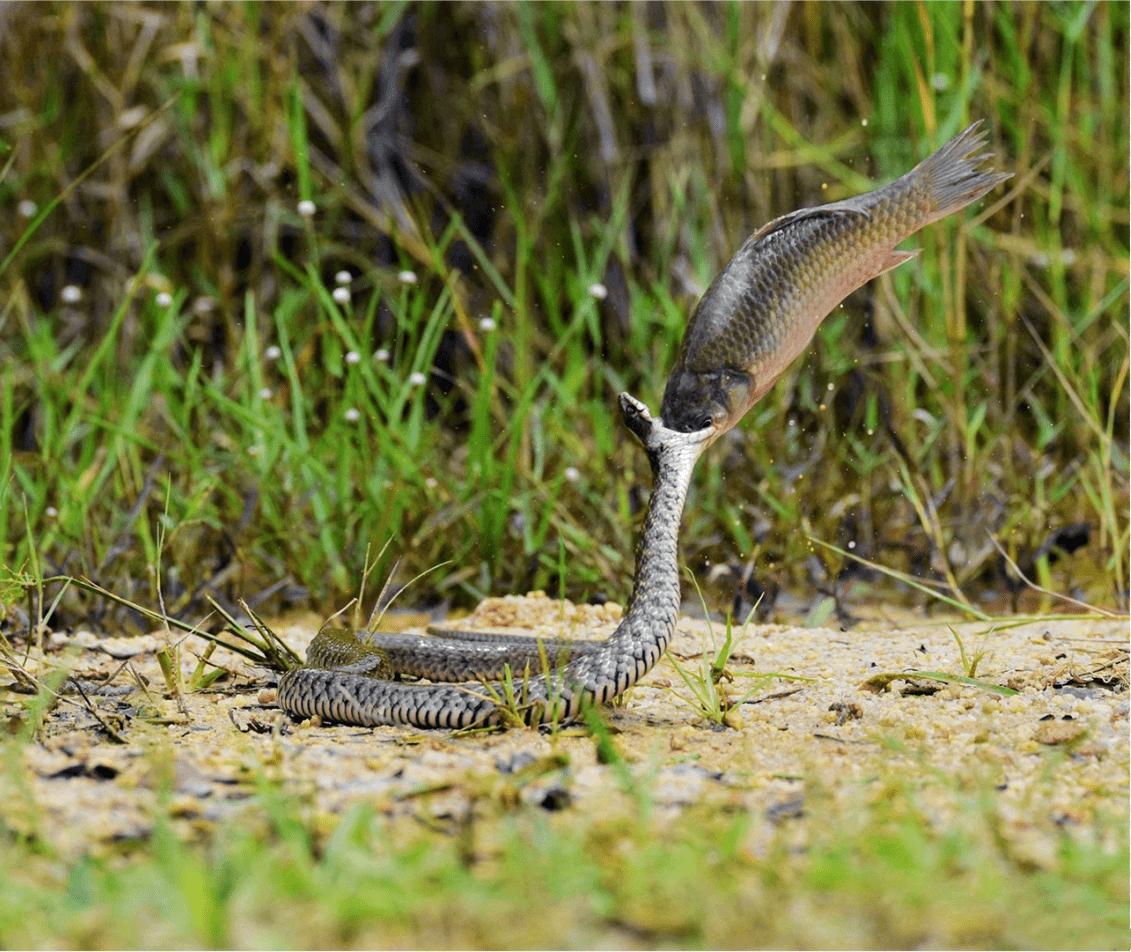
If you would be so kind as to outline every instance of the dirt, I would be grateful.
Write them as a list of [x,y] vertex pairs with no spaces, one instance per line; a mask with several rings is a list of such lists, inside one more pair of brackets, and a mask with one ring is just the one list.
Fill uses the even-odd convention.
[[[1001,837],[1035,867],[1051,861],[1064,830],[1087,837],[1096,817],[1128,816],[1128,621],[1081,617],[1027,621],[919,623],[878,619],[847,631],[774,625],[738,630],[723,689],[734,704],[714,721],[697,707],[691,691],[668,658],[606,715],[614,746],[661,820],[695,805],[749,811],[767,820],[753,825],[745,849],[759,855],[781,825],[814,809],[847,811],[881,797],[892,782],[909,784],[918,801],[945,823],[966,795],[992,796]],[[109,852],[147,837],[167,800],[184,833],[206,832],[239,815],[264,778],[279,784],[325,821],[361,800],[389,816],[447,826],[488,804],[528,804],[569,817],[572,811],[611,813],[639,808],[617,764],[602,762],[593,736],[579,727],[466,734],[295,724],[273,705],[272,676],[223,651],[212,657],[234,673],[210,690],[169,694],[155,659],[166,635],[112,640],[83,632],[49,638],[46,655],[29,654],[23,667],[37,677],[65,662],[85,690],[52,707],[32,741],[14,748],[20,759],[0,775],[0,824],[43,838],[64,856]],[[464,626],[517,628],[550,636],[602,637],[616,625],[618,606],[574,606],[539,596],[487,600]],[[723,627],[685,618],[669,654],[694,677],[715,657]],[[276,631],[302,650],[322,620],[300,616],[278,622]],[[15,733],[27,724],[28,697],[5,687],[0,706]],[[181,668],[189,677],[200,645],[190,639],[180,642]]]

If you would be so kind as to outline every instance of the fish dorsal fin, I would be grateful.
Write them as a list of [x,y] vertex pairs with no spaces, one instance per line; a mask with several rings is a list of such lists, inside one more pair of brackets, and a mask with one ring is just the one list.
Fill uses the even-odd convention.
[[826,205],[800,209],[773,220],[751,235],[747,240],[751,243],[756,242],[775,232],[783,229],[805,219],[816,217],[833,217],[840,214],[858,215],[866,219],[870,217],[869,213],[865,210],[845,202],[838,202]]

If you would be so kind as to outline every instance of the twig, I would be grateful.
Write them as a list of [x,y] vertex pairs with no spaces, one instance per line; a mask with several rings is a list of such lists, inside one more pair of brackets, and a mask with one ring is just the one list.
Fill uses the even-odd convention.
[[[228,631],[245,644],[232,643],[204,630],[200,626],[207,618],[196,624],[189,624],[173,617],[164,617],[159,613],[129,600],[84,577],[57,576],[43,580],[45,584],[52,582],[67,582],[83,590],[118,603],[150,619],[167,624],[172,627],[215,643],[244,657],[256,664],[275,667],[278,662],[260,650],[254,650],[250,645],[257,649],[263,648],[224,611],[219,610],[229,623]],[[212,600],[213,605],[219,609],[218,605]]]
[[927,580],[917,579],[907,574],[864,558],[834,545],[813,537],[809,537],[811,541],[844,557],[850,558],[865,566],[904,583],[982,621],[993,621],[992,617],[964,601],[960,601],[930,587]]
[[1059,599],[1104,616],[1114,618],[1125,617],[1116,613],[1101,608],[1060,593],[1052,591],[1035,583],[1028,578],[1013,559],[1008,555],[992,533],[986,531],[989,538],[1002,557],[1021,580],[1032,589],[1042,594]]

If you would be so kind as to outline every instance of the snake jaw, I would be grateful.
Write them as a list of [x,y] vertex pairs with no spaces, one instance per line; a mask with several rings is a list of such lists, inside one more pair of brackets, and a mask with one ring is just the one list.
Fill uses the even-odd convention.
[[715,423],[700,430],[688,432],[674,430],[667,426],[662,418],[653,418],[648,408],[643,402],[624,391],[619,396],[622,417],[626,426],[640,441],[648,449],[656,449],[661,444],[683,444],[697,449],[696,456],[722,434],[727,427]]
[[626,392],[622,392],[619,396],[619,401],[623,420],[626,426],[640,441],[646,445],[654,424],[650,412],[644,403]]

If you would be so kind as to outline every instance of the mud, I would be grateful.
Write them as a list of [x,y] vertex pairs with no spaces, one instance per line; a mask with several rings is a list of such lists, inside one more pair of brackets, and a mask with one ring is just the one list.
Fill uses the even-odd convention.
[[[168,640],[164,632],[132,639],[105,639],[86,633],[49,638],[46,652],[20,661],[37,678],[64,664],[85,689],[52,706],[30,741],[8,743],[14,757],[0,779],[0,823],[13,830],[40,837],[65,857],[106,853],[148,837],[158,816],[171,811],[185,836],[203,834],[245,814],[265,779],[298,798],[314,822],[332,824],[335,815],[363,800],[388,817],[452,830],[478,812],[527,806],[568,817],[639,810],[644,797],[661,823],[692,807],[748,812],[757,817],[744,848],[759,855],[784,824],[817,810],[851,813],[899,783],[944,825],[970,796],[990,797],[1000,836],[1036,867],[1052,859],[1063,832],[1089,837],[1096,817],[1126,817],[1128,810],[1128,625],[1125,619],[1082,618],[991,622],[875,620],[850,630],[753,625],[738,632],[722,689],[729,699],[707,715],[669,658],[605,715],[614,748],[629,772],[600,754],[594,736],[579,726],[469,734],[295,724],[273,706],[272,675],[222,650],[212,657],[233,675],[208,691],[168,693],[154,655]],[[516,628],[549,636],[602,637],[614,627],[620,610],[612,605],[594,608],[532,596],[488,600],[464,625],[485,628]],[[716,655],[724,628],[685,618],[669,654],[696,681]],[[0,693],[0,706],[16,736],[31,729],[28,698],[11,687]],[[300,616],[278,622],[279,634],[302,650],[321,620]],[[181,669],[188,678],[202,644],[180,640]]]

